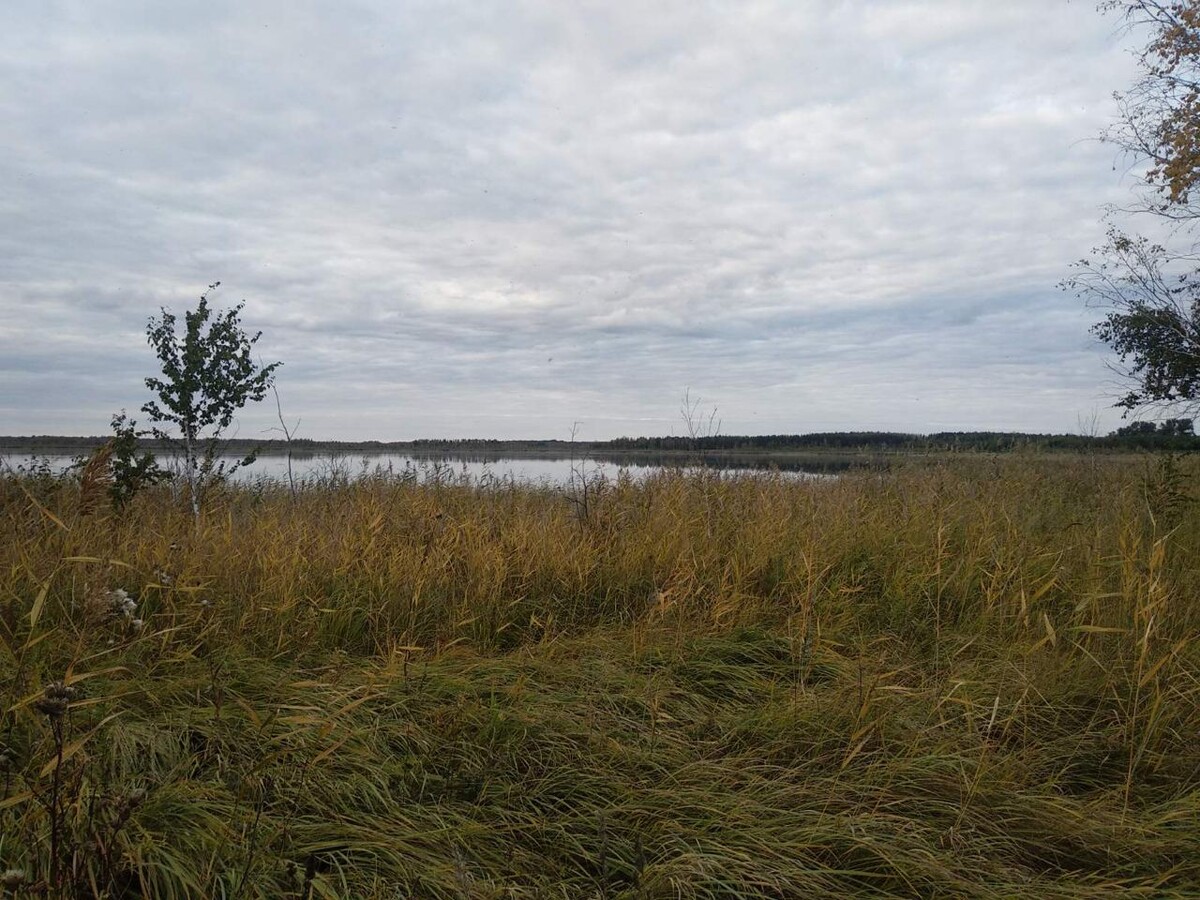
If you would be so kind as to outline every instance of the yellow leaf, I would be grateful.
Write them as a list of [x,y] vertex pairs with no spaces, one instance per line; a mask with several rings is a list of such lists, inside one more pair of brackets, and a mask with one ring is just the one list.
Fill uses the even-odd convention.
[[1138,687],[1142,688],[1154,678],[1165,664],[1172,659],[1174,654],[1168,654],[1161,657],[1141,678],[1138,683]]
[[1048,639],[1052,646],[1056,646],[1057,640],[1055,629],[1053,627],[1047,614],[1043,612],[1042,616]]
[[1049,592],[1057,583],[1057,576],[1051,576],[1048,580],[1041,585],[1034,593],[1030,600],[1031,604],[1037,602]]
[[50,585],[50,579],[46,580],[38,594],[29,613],[30,625],[31,629],[36,627],[44,606]]
[[64,531],[70,531],[69,527],[64,524],[57,516],[52,513],[36,500],[30,492],[21,484],[21,489],[33,505],[42,513]]
[[320,753],[311,761],[310,765],[314,766],[319,764],[339,749],[351,738],[348,734],[347,736],[336,742],[325,750]]
[[844,771],[862,750],[867,743],[871,739],[871,734],[867,734],[845,757],[841,765],[840,770]]
[[33,794],[27,791],[9,797],[0,801],[0,810],[15,806],[32,798]]
[[68,685],[73,684],[93,678],[111,674],[130,671],[124,666],[114,666],[101,670],[96,670],[79,675],[71,674],[66,675],[63,680]]
[[262,720],[252,707],[241,698],[235,697],[235,702],[245,711],[255,728],[261,731],[262,727]]

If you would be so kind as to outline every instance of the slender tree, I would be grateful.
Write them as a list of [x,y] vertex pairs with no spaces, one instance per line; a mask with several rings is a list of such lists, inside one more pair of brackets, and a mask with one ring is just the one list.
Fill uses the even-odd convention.
[[195,309],[185,312],[182,333],[175,315],[165,308],[149,319],[146,336],[160,363],[162,377],[150,377],[144,382],[156,397],[141,407],[153,423],[155,436],[176,446],[182,458],[188,495],[193,515],[198,517],[204,492],[212,481],[228,475],[241,466],[253,462],[253,454],[230,465],[217,461],[222,436],[232,423],[236,413],[248,403],[261,401],[273,384],[278,361],[265,366],[255,362],[251,352],[262,333],[247,334],[241,327],[240,315],[244,302],[227,311],[210,308],[208,298],[221,282],[215,282],[201,296]]

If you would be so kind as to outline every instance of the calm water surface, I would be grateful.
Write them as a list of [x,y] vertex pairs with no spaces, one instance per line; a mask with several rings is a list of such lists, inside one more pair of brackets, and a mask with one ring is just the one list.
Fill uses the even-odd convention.
[[[583,473],[589,478],[599,474],[611,479],[623,472],[635,479],[641,479],[652,473],[680,466],[680,457],[664,458],[656,462],[651,458],[639,457],[635,460],[609,460],[477,455],[344,454],[292,456],[292,474],[296,480],[351,480],[377,474],[408,477],[423,482],[438,480],[463,480],[478,484],[509,481],[521,484],[562,486]],[[757,460],[710,458],[702,461],[703,466],[732,474],[769,471],[774,467],[800,477],[823,477],[831,473],[814,471],[814,467],[787,460]],[[249,483],[261,480],[287,481],[288,461],[286,456],[264,453],[253,465],[237,470],[234,481]],[[35,455],[0,452],[5,469],[26,468],[44,463],[57,473],[73,464],[74,457],[63,454]],[[160,463],[169,464],[169,458],[160,457]]]

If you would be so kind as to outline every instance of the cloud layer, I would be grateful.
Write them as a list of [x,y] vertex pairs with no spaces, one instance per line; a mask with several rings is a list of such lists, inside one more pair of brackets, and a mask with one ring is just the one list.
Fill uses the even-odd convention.
[[[1087,328],[1094,315],[1054,285],[1101,238],[1100,207],[1128,196],[1110,148],[1091,140],[1113,113],[1110,94],[1134,78],[1126,40],[1088,4],[928,2],[578,4],[38,2],[15,0],[0,13],[0,432],[101,433],[113,409],[140,406],[153,360],[141,331],[160,304],[180,310],[219,278],[219,304],[246,299],[246,325],[263,329],[262,354],[284,360],[279,389],[306,436],[389,439],[438,436],[565,437],[577,419],[584,437],[678,432],[683,389],[718,407],[725,433],[861,429],[997,428],[1067,430],[1111,402],[1114,386]],[[272,409],[242,415],[243,436],[269,427]]]

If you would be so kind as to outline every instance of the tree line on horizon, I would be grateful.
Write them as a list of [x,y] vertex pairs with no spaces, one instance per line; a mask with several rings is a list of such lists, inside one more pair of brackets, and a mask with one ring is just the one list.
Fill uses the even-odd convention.
[[[1135,421],[1106,435],[1060,434],[990,431],[946,431],[927,434],[880,431],[823,432],[796,434],[622,437],[605,441],[571,441],[551,439],[420,439],[409,441],[327,441],[303,438],[258,440],[241,438],[230,439],[223,448],[230,453],[286,451],[301,455],[328,452],[385,453],[391,451],[497,451],[599,452],[759,452],[812,450],[920,452],[1007,452],[1025,450],[1148,449],[1186,452],[1200,449],[1192,418],[1176,418],[1161,422]],[[40,435],[0,438],[1,445],[33,453],[52,451],[89,451],[109,440],[104,436],[84,437]],[[143,437],[138,445],[149,450],[169,450],[171,445],[151,437]]]

